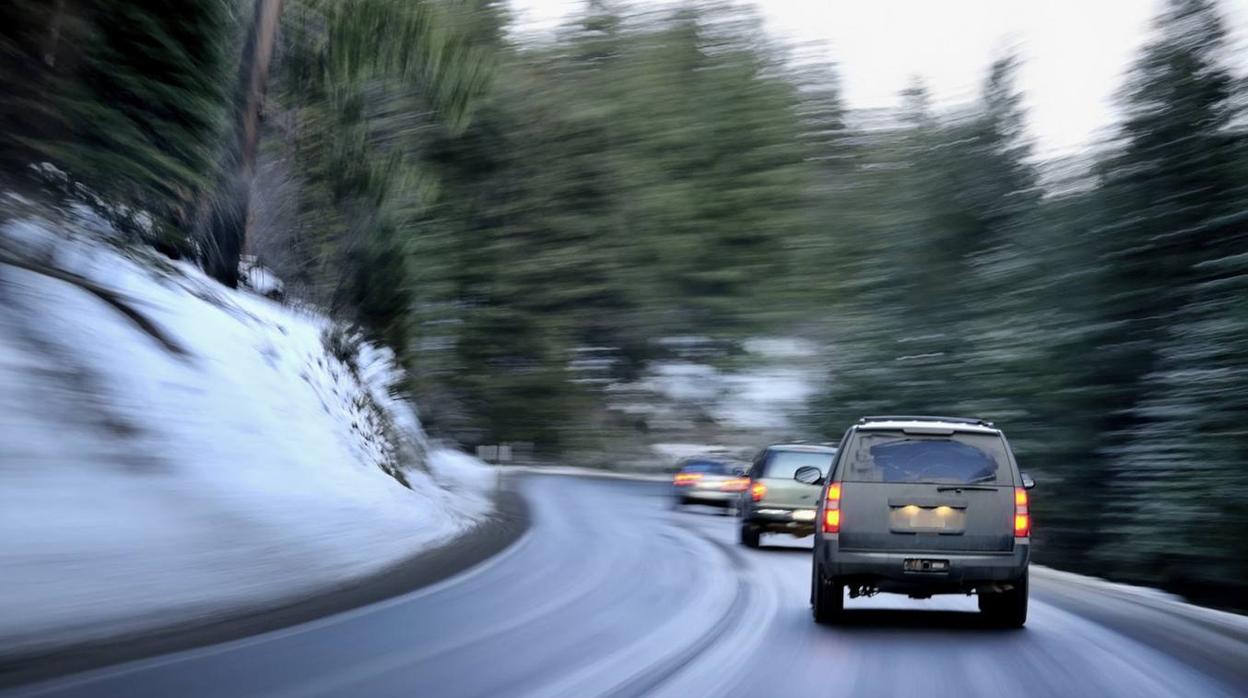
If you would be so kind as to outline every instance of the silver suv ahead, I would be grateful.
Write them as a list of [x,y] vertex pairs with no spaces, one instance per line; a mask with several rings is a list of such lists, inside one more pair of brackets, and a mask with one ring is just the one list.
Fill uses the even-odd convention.
[[762,533],[785,533],[800,537],[808,536],[814,533],[817,507],[821,490],[817,485],[795,481],[794,474],[801,468],[810,467],[819,471],[821,477],[828,471],[836,452],[836,448],[825,445],[793,444],[775,444],[764,449],[754,460],[749,471],[749,488],[741,495],[740,514],[740,542],[747,547],[758,548]]
[[825,478],[817,468],[800,468],[793,477],[800,483],[822,484],[815,534],[811,595],[815,621],[829,624],[841,619],[845,589],[851,598],[885,591],[926,599],[935,594],[977,594],[980,611],[996,625],[1019,628],[1026,622],[1028,602],[1028,572],[1031,523],[1027,493],[1035,483],[1020,472],[1004,435],[989,422],[968,418],[906,417],[864,417],[845,433],[830,474]]

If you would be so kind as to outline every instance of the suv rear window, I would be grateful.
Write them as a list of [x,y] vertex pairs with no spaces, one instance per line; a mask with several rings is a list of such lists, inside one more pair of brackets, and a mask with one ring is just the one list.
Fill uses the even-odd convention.
[[901,431],[859,430],[848,445],[846,457],[841,465],[839,480],[858,482],[1013,485],[1005,443],[999,435],[955,432],[949,435],[908,434]]
[[812,466],[818,468],[820,472],[826,475],[832,463],[835,453],[827,452],[773,450],[768,453],[764,462],[761,477],[780,479],[792,479],[798,469],[804,466]]

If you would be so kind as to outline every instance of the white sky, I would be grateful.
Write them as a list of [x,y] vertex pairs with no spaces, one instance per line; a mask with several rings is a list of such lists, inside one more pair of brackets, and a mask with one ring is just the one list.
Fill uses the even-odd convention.
[[[1027,102],[1031,130],[1041,154],[1060,155],[1078,151],[1111,127],[1115,119],[1114,97],[1123,73],[1145,40],[1160,0],[738,0],[758,7],[777,37],[826,45],[829,55],[839,64],[844,97],[852,108],[893,106],[912,75],[923,75],[938,104],[962,101],[976,96],[990,60],[1015,47],[1025,60],[1019,77]],[[547,31],[580,6],[580,0],[511,0],[522,31]],[[1223,0],[1222,10],[1237,47],[1248,23],[1248,0]],[[658,5],[671,0],[637,0]]]

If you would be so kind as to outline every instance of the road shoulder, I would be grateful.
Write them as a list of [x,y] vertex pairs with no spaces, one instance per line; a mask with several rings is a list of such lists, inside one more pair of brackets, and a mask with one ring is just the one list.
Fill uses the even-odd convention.
[[275,605],[241,607],[223,612],[210,621],[174,622],[162,628],[67,645],[51,650],[7,656],[0,651],[0,689],[102,667],[217,644],[278,630],[413,592],[466,571],[509,548],[528,529],[530,522],[528,503],[512,487],[497,491],[494,514],[460,537],[349,584]]
[[1176,658],[1232,686],[1240,685],[1244,675],[1244,657],[1248,652],[1248,618],[1186,603],[1161,592],[1118,584],[1096,578],[1032,565],[1032,597],[1078,615]]

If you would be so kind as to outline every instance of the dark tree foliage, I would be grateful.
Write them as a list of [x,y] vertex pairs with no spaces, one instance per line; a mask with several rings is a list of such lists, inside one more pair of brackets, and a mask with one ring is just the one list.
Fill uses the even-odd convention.
[[781,239],[801,233],[809,170],[802,153],[799,96],[774,49],[760,42],[758,21],[712,6],[653,16],[620,11],[608,3],[595,3],[552,44],[521,51],[503,41],[499,9],[491,3],[450,15],[448,45],[488,49],[498,65],[492,91],[477,100],[470,119],[458,123],[422,90],[409,96],[377,75],[331,88],[334,31],[322,40],[318,4],[304,1],[289,12],[281,98],[297,108],[290,152],[299,164],[302,191],[296,243],[330,254],[299,254],[297,262],[324,267],[295,269],[340,306],[404,351],[429,425],[470,442],[526,441],[551,454],[591,442],[601,423],[602,395],[569,368],[583,351],[610,348],[617,378],[636,375],[655,350],[654,339],[677,334],[737,336],[761,325],[791,257]]
[[277,61],[263,166],[281,166],[279,178],[259,178],[254,187],[261,216],[274,199],[284,199],[282,215],[269,217],[268,228],[257,230],[252,245],[307,297],[364,326],[372,335],[402,351],[410,332],[413,290],[420,264],[436,262],[414,259],[418,220],[437,183],[422,154],[436,134],[461,132],[468,122],[473,103],[488,83],[492,68],[491,46],[502,24],[495,3],[445,3],[398,0],[287,0],[283,18],[283,42]]
[[1246,336],[1245,257],[1248,253],[1248,197],[1241,92],[1228,67],[1226,33],[1213,4],[1205,0],[1171,0],[1158,21],[1158,38],[1144,49],[1126,91],[1127,116],[1117,150],[1103,162],[1100,198],[1106,223],[1098,229],[1097,252],[1105,263],[1097,276],[1101,303],[1094,315],[1098,344],[1091,383],[1103,393],[1101,424],[1108,437],[1098,450],[1108,463],[1106,499],[1115,504],[1106,517],[1110,539],[1097,553],[1122,573],[1179,588],[1191,588],[1230,604],[1242,591],[1237,581],[1248,574],[1244,541],[1225,524],[1244,519],[1235,511],[1248,482],[1243,466],[1248,440],[1242,425],[1248,406],[1243,390],[1248,369],[1242,349]]
[[1248,241],[1242,90],[1228,68],[1224,31],[1213,3],[1203,0],[1170,0],[1156,22],[1156,37],[1139,56],[1123,95],[1125,117],[1118,138],[1104,146],[1091,163],[1065,163],[1083,175],[1053,176],[1044,187],[1023,135],[1019,95],[1010,85],[1014,61],[1000,61],[992,67],[979,104],[965,112],[932,115],[920,87],[912,90],[896,124],[869,138],[858,204],[872,213],[834,271],[844,275],[830,333],[836,342],[831,386],[815,413],[815,425],[833,433],[864,412],[970,414],[995,419],[1009,430],[1022,465],[1043,483],[1035,499],[1040,560],[1163,586],[1222,603],[1242,605],[1245,551],[1236,504],[1246,490],[1244,358]]
[[31,165],[48,161],[109,204],[105,211],[127,224],[122,207],[145,210],[154,216],[158,241],[176,247],[188,248],[187,226],[206,187],[214,180],[239,31],[234,5],[227,0],[187,0],[171,11],[168,3],[136,0],[13,0],[0,6],[0,168],[21,187],[35,175]]

